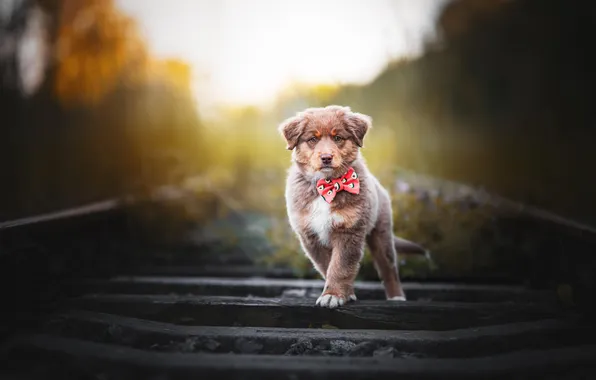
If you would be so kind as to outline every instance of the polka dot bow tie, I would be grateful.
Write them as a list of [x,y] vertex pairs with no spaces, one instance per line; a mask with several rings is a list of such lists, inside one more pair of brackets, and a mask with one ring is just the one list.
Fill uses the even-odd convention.
[[350,167],[345,175],[339,178],[333,179],[322,179],[317,182],[317,190],[327,203],[331,203],[337,193],[343,190],[353,194],[359,194],[360,186],[358,176],[352,167]]

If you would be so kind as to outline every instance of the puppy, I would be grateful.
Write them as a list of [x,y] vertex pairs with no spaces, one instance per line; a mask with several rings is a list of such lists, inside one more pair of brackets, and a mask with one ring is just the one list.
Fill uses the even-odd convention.
[[394,236],[391,203],[388,193],[368,169],[359,150],[363,145],[363,140],[371,125],[371,117],[351,111],[349,107],[332,105],[322,108],[309,108],[282,122],[277,128],[287,142],[287,149],[292,151],[292,163],[287,176],[285,196],[289,221],[300,242],[302,249],[325,281],[324,289],[316,304],[323,307],[335,308],[355,299],[354,285],[366,243],[373,257],[375,267],[384,286],[387,300],[405,300],[406,296],[402,288],[399,276],[396,252],[427,254],[426,249],[416,244]]

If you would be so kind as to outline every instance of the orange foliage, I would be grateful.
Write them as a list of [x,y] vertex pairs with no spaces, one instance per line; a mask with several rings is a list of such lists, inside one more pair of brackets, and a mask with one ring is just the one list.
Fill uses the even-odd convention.
[[82,1],[64,0],[60,20],[56,48],[57,70],[55,80],[55,90],[60,100],[66,103],[96,103],[116,87],[121,79],[140,80],[145,79],[148,66],[148,53],[144,42],[138,33],[135,20],[119,12],[112,0],[94,0]]
[[176,59],[167,59],[158,61],[154,59],[151,63],[150,75],[156,77],[165,81],[177,90],[186,92],[190,91],[191,73],[191,67],[186,63]]
[[187,63],[175,59],[155,60],[150,57],[146,44],[138,32],[135,20],[121,13],[116,7],[113,0],[62,0],[61,15],[56,47],[57,69],[55,81],[55,91],[61,101],[67,104],[95,104],[116,88],[119,83],[131,85],[142,85],[151,80],[161,81],[173,86],[177,91],[190,92],[191,69]]

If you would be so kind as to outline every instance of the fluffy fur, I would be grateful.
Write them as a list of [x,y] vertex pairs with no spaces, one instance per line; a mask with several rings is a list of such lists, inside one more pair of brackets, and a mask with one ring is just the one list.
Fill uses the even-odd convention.
[[[371,127],[371,118],[360,113],[352,112],[350,108],[335,105],[322,108],[309,108],[282,122],[278,129],[287,142],[287,149],[292,150],[292,164],[288,172],[285,197],[289,221],[298,238],[305,253],[325,280],[325,288],[315,304],[325,307],[334,308],[356,299],[354,292],[354,283],[366,243],[369,247],[378,273],[384,285],[387,299],[392,300],[405,300],[405,294],[402,288],[399,276],[396,251],[407,253],[426,253],[424,248],[416,244],[394,236],[390,196],[368,169],[360,152],[365,135]],[[360,193],[355,195],[341,190],[329,205],[317,192],[315,183],[322,178],[338,178],[346,172],[350,166],[354,168],[360,180]]]

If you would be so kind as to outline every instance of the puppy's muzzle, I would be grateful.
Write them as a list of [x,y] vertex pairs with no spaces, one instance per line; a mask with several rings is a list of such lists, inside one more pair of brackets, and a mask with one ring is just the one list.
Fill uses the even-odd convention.
[[330,166],[332,164],[333,156],[334,155],[328,154],[321,154],[320,158],[323,166],[326,167]]

